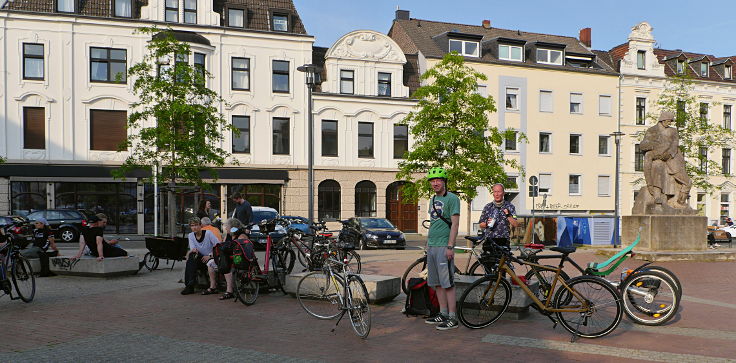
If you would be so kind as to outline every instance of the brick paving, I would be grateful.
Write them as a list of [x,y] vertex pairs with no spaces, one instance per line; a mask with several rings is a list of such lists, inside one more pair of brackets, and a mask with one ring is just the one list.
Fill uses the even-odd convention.
[[[391,303],[373,307],[373,324],[369,338],[363,341],[354,335],[347,320],[335,328],[335,322],[314,319],[302,310],[295,299],[278,293],[262,294],[254,306],[217,300],[217,296],[179,295],[184,264],[177,264],[173,270],[144,271],[135,276],[106,279],[61,276],[37,279],[37,297],[30,305],[0,297],[0,361],[78,362],[83,361],[327,361],[457,361],[461,359],[531,361],[582,361],[619,362],[624,360],[675,361],[725,361],[736,357],[736,292],[734,288],[736,265],[732,262],[705,263],[685,262],[658,263],[675,272],[683,283],[684,296],[679,314],[664,327],[647,327],[633,324],[626,320],[611,335],[598,339],[579,339],[570,344],[570,335],[561,326],[554,329],[548,319],[532,311],[530,317],[521,321],[501,320],[486,329],[472,330],[463,327],[449,332],[436,331],[418,318],[407,318],[402,315],[403,294]],[[421,254],[419,250],[391,251],[361,252],[365,272],[399,276],[407,265]],[[573,255],[579,264],[602,259],[589,249]],[[625,267],[635,267],[641,262],[631,261]],[[458,265],[467,256],[460,255]]]

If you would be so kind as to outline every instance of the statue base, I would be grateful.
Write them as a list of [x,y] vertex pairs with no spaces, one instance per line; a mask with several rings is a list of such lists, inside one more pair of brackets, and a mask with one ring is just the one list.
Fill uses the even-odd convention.
[[621,241],[624,246],[629,245],[635,241],[641,226],[641,240],[634,250],[651,251],[707,251],[707,216],[661,215],[633,215],[622,217]]

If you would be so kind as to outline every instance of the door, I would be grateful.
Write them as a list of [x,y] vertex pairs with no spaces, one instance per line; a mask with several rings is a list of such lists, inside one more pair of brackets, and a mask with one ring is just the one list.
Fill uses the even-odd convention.
[[387,187],[387,218],[403,232],[416,233],[417,231],[417,211],[418,209],[417,204],[404,200],[401,190],[401,187],[405,182],[394,182]]

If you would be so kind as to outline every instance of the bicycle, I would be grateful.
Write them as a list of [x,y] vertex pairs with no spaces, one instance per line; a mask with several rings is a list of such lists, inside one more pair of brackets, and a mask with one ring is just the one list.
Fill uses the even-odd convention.
[[[20,246],[16,243],[15,238],[8,231],[4,231],[7,238],[7,242],[4,246],[0,247],[0,288],[5,295],[9,295],[11,300],[15,300],[20,299],[24,302],[28,303],[32,301],[35,295],[35,279],[32,268],[29,261],[20,254]],[[13,295],[13,287],[15,288],[16,296]]]
[[303,277],[298,283],[296,294],[301,307],[308,313],[316,318],[326,320],[338,318],[335,328],[346,314],[349,314],[353,330],[360,338],[364,339],[368,337],[371,327],[371,314],[366,287],[360,276],[350,272],[348,261],[338,261],[332,257],[328,257],[321,271],[313,271]]
[[[508,276],[514,282],[519,285],[521,289],[533,302],[532,306],[553,322],[555,327],[559,323],[575,337],[594,338],[605,336],[614,330],[620,323],[624,310],[622,300],[616,288],[602,278],[594,276],[580,276],[566,281],[561,278],[562,261],[558,267],[544,266],[521,260],[513,256],[509,249],[501,247],[489,240],[489,246],[500,255],[497,273],[485,276],[477,280],[462,294],[458,307],[458,317],[462,324],[473,329],[484,328],[498,320],[510,304],[512,294],[511,285],[504,276]],[[549,295],[542,301],[537,296],[515,272],[510,262],[531,266],[554,272],[552,283],[552,292],[559,283],[559,288],[554,295]]]
[[[306,268],[302,271],[317,271],[321,269],[327,255],[334,255],[335,259],[342,260],[347,257],[349,263],[355,271],[359,274],[362,268],[360,255],[352,249],[336,248],[336,243],[341,243],[344,245],[355,245],[355,242],[341,233],[336,240],[331,232],[327,231],[324,221],[318,223],[313,223],[309,228],[316,233],[309,235],[300,230],[289,228],[286,236],[279,241],[278,246],[294,251],[300,264]],[[310,244],[305,243],[305,237],[310,238]],[[292,249],[286,246],[292,245]]]

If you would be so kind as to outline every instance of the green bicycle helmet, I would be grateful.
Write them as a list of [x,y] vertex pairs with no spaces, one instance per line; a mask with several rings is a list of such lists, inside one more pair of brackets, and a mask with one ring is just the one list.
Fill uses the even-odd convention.
[[442,178],[446,180],[448,178],[448,174],[446,170],[444,168],[436,167],[432,167],[428,172],[427,176],[427,180],[430,180],[438,178]]

